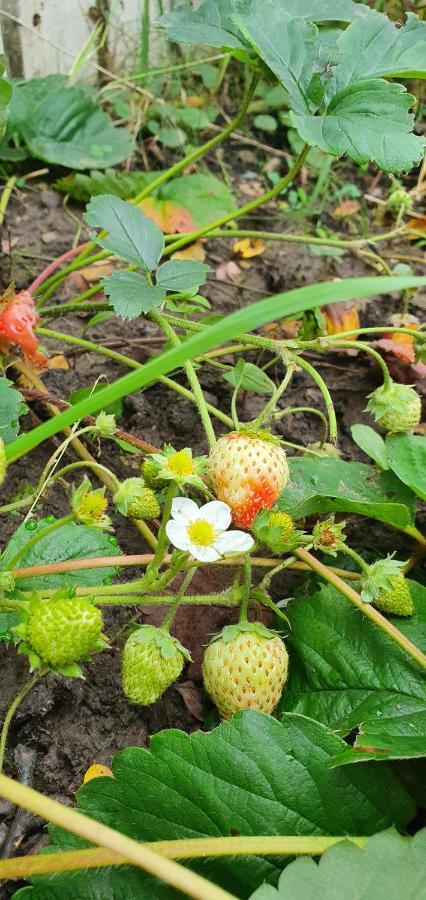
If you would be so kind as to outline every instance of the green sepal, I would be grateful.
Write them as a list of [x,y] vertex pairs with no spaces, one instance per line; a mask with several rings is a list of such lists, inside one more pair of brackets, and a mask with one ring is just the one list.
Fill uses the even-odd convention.
[[28,646],[25,642],[21,642],[18,647],[18,655],[26,655],[28,659],[31,672],[39,668],[43,665],[41,658],[36,654],[34,650]]
[[232,432],[229,434],[240,434],[252,439],[257,439],[280,447],[281,442],[279,438],[271,433],[269,429],[264,428],[260,429],[254,428],[249,425],[239,427],[237,431]]
[[49,666],[49,669],[53,672],[68,677],[81,678],[79,679],[85,680],[84,674],[80,666],[76,663],[72,663],[65,665]]
[[252,598],[259,602],[266,607],[272,610],[281,620],[285,621],[288,626],[289,622],[288,618],[269,596],[267,593],[259,589],[254,589],[251,593]]
[[361,597],[364,602],[370,603],[376,600],[379,596],[380,590],[392,590],[392,576],[403,574],[400,569],[406,564],[403,561],[397,560],[391,555],[382,560],[378,560],[369,567],[369,574],[362,578],[362,582]]
[[212,638],[212,642],[220,640],[224,643],[232,642],[240,633],[253,633],[262,638],[269,640],[277,633],[267,628],[260,622],[241,622],[224,627],[223,630]]
[[161,628],[149,625],[143,625],[137,628],[135,642],[142,644],[154,642],[160,651],[163,659],[170,659],[178,650],[190,662],[192,658],[189,652],[177,639]]
[[15,626],[14,626],[10,629],[15,636],[20,640],[25,640],[26,634],[26,625],[25,621],[22,621],[21,623]]

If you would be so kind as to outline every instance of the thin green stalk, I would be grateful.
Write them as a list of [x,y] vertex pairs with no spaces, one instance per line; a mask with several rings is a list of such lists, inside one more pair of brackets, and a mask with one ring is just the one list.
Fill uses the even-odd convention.
[[183,236],[179,239],[166,247],[165,254],[170,255],[188,244],[200,239],[215,229],[219,228],[229,222],[251,213],[255,209],[271,200],[284,190],[294,179],[302,167],[310,148],[309,145],[305,145],[294,164],[286,175],[278,181],[276,185],[268,191],[241,207],[235,209],[231,212],[215,219],[210,223],[189,234]]
[[140,61],[140,67],[142,72],[147,72],[149,65],[149,54],[150,32],[150,0],[143,0],[143,5],[141,21],[141,38]]
[[243,576],[242,589],[243,593],[240,608],[239,623],[243,624],[247,622],[247,616],[250,598],[252,571],[251,557],[248,553],[244,558]]
[[337,347],[340,349],[352,349],[361,350],[371,355],[375,360],[379,366],[382,372],[385,387],[390,387],[391,381],[389,370],[382,356],[370,346],[364,342],[336,339],[337,340],[332,339],[331,344],[332,348]]
[[302,406],[298,407],[289,407],[279,411],[274,416],[274,420],[279,421],[286,416],[296,413],[309,413],[317,415],[321,419],[322,425],[322,433],[320,443],[322,447],[327,438],[328,430],[328,419],[321,410],[306,406]]
[[277,405],[278,401],[288,386],[294,373],[295,368],[295,364],[290,364],[287,368],[285,376],[281,383],[274,391],[270,399],[266,404],[263,409],[252,423],[253,428],[257,429],[272,416]]
[[169,609],[161,625],[161,629],[168,632],[169,631],[176,614],[179,606],[185,597],[185,593],[196,571],[196,568],[192,568],[186,573],[176,593],[174,600],[170,605]]
[[369,575],[370,571],[368,564],[364,560],[359,554],[350,547],[345,545],[341,548],[344,553],[355,561],[364,575]]
[[[136,605],[150,605],[175,607],[177,599],[177,594],[168,594],[160,595],[145,594],[101,595],[95,595],[94,602],[97,605],[119,606]],[[179,598],[179,604],[191,606],[209,606],[234,607],[239,605],[239,600],[231,597],[230,593],[225,591],[221,593],[216,593],[201,595],[190,595]],[[173,611],[170,621],[175,616]],[[91,595],[88,590],[87,595]]]
[[0,228],[3,224],[8,204],[14,187],[17,181],[17,176],[12,176],[8,178],[5,186],[2,191],[0,199]]
[[359,594],[334,572],[318,560],[306,549],[299,548],[294,551],[295,555],[330,584],[334,587],[359,609],[361,613],[367,617],[386,634],[390,639],[396,643],[413,659],[424,669],[426,669],[426,656],[401,632],[373,606],[369,603],[364,602]]
[[171,509],[173,500],[177,492],[177,485],[172,481],[167,490],[163,510],[163,514],[160,529],[158,535],[158,541],[154,556],[152,563],[152,570],[158,571],[162,563],[169,543],[166,532],[166,525],[171,516]]
[[[216,62],[227,58],[231,55],[221,53],[183,63],[157,68],[150,68],[149,71],[144,71],[131,75],[126,76],[127,80],[138,81],[157,76],[165,75],[194,68],[200,65]],[[97,93],[116,87],[117,81],[107,84]]]
[[[211,447],[216,443],[216,438],[202,389],[193,365],[189,360],[184,363],[184,368],[194,397],[209,446]],[[166,318],[159,311],[155,310],[150,313],[151,319],[157,323],[169,339],[174,347],[179,346],[181,342],[179,337],[175,333]]]
[[54,532],[56,530],[74,521],[74,514],[70,514],[52,522],[44,528],[40,529],[37,533],[33,534],[31,538],[17,551],[8,564],[8,568],[12,569],[17,567],[17,564],[21,558],[29,552],[38,542]]
[[[80,347],[90,352],[94,352],[107,357],[127,367],[134,369],[142,369],[143,365],[132,359],[104,346],[81,338],[41,327],[38,327],[35,332],[41,336]],[[193,393],[167,376],[160,376],[159,381],[179,394],[197,405],[197,401]],[[232,428],[232,420],[223,412],[210,404],[206,403],[206,407],[208,412],[226,425]]]
[[59,318],[70,313],[88,312],[92,313],[112,311],[110,304],[106,302],[99,301],[95,302],[67,303],[52,304],[45,307],[39,311],[40,318]]
[[213,138],[197,148],[181,160],[161,174],[153,181],[148,185],[134,198],[132,202],[138,204],[147,196],[151,194],[164,183],[177,175],[202,156],[224,141],[238,126],[244,117],[246,113],[259,79],[259,74],[254,74],[249,84],[237,114],[225,128]]
[[320,390],[325,404],[328,418],[330,442],[337,442],[337,422],[333,402],[328,388],[322,377],[312,365],[300,355],[294,355],[293,359],[297,365],[304,369],[309,374]]
[[40,670],[33,675],[22,689],[18,692],[8,709],[2,727],[0,737],[0,775],[2,773],[8,733],[11,722],[19,706],[38,681],[45,675],[47,670]]
[[280,572],[291,566],[295,561],[295,556],[290,556],[285,560],[272,569],[266,574],[262,580],[259,585],[259,590],[263,591],[266,593],[268,592],[270,583],[273,577]]
[[[35,289],[34,294],[36,296],[42,295],[37,304],[39,309],[52,294],[56,288],[58,284],[62,282],[68,275],[82,268],[92,265],[96,262],[112,256],[108,250],[102,250],[88,257],[87,255],[83,258],[78,257],[71,263],[64,267],[61,271],[54,274],[44,281]],[[96,242],[89,245],[92,248],[96,248]],[[85,248],[90,252],[90,247]]]
[[[361,249],[364,245],[390,239],[401,234],[400,229],[372,237],[366,238],[361,238],[349,240],[331,237],[319,237],[315,235],[305,234],[297,234],[274,232],[262,230],[230,228],[222,229],[216,228],[208,233],[210,238],[250,238],[276,242],[297,243],[309,244],[321,246],[330,246],[342,249],[353,250]],[[165,240],[166,244],[173,242],[177,239],[177,235],[166,235]],[[195,241],[195,232],[189,232],[187,237]]]

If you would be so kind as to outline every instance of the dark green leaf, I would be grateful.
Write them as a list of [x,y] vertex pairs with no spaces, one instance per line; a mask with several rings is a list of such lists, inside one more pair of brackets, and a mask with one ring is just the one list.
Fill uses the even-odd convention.
[[416,99],[406,92],[404,87],[396,83],[389,83],[377,77],[352,83],[335,94],[323,116],[300,114],[300,106],[292,117],[295,126],[304,140],[337,157],[347,154],[355,163],[362,164],[372,161],[386,172],[397,173],[405,172],[421,161],[423,154],[422,138],[412,134],[413,116],[409,111]]
[[98,240],[100,245],[123,259],[127,262],[140,268],[153,269],[157,264],[163,252],[164,246],[164,237],[159,228],[137,207],[112,195],[102,195],[93,198],[87,206],[84,218],[89,226],[109,232],[109,236]]
[[148,313],[151,309],[158,307],[161,303],[165,296],[164,290],[148,283],[142,274],[130,271],[119,270],[101,279],[102,286],[110,301],[116,313],[124,319],[133,319],[140,315]]
[[[120,553],[116,539],[98,529],[72,523],[68,523],[55,530],[54,538],[50,535],[42,538],[19,559],[19,567],[25,567],[70,560],[116,555]],[[18,589],[25,590],[57,589],[66,586],[94,586],[109,582],[117,570],[111,567],[96,568],[77,570],[65,573],[26,577],[15,582]],[[8,563],[22,546],[38,531],[50,524],[51,520],[42,519],[37,522],[35,529],[28,530],[25,523],[21,524],[8,543],[2,559],[2,568],[7,569]]]
[[426,708],[409,713],[391,716],[378,716],[374,719],[361,724],[353,748],[348,747],[337,754],[331,764],[337,766],[357,762],[421,758],[426,757]]
[[50,94],[61,88],[65,91],[68,80],[66,75],[54,74],[41,78],[37,78],[26,80],[16,80],[12,82],[13,88],[7,131],[8,135],[20,130],[34,113],[35,108]]
[[274,389],[274,384],[264,371],[254,364],[245,362],[244,360],[240,359],[236,366],[230,371],[224,374],[224,379],[234,387],[238,387],[243,390],[249,391],[260,394],[271,394]]
[[206,277],[206,273],[211,270],[209,266],[197,261],[176,259],[167,261],[160,266],[157,272],[156,278],[157,286],[164,291],[172,291],[176,293],[194,289],[205,283]]
[[[291,627],[286,640],[291,661],[289,678],[282,697],[280,707],[281,711],[289,710],[313,717],[345,735],[356,726],[370,719],[424,713],[426,701],[426,689],[419,666],[400,648],[336,590],[328,586],[314,593],[292,600],[285,609]],[[419,647],[426,636],[426,589],[414,582],[409,583],[418,615],[410,637]],[[395,619],[395,625],[406,633],[401,619]]]
[[355,513],[371,517],[401,527],[414,523],[414,497],[411,491],[401,483],[392,472],[378,472],[377,468],[359,463],[327,458],[320,459],[298,458],[289,459],[290,479],[278,502],[279,507],[297,519],[316,513],[334,511]]
[[236,202],[231,191],[225,183],[212,175],[198,174],[190,174],[172,180],[161,187],[158,193],[158,199],[167,200],[187,209],[190,213],[194,224],[198,227],[202,227],[214,219],[231,212],[235,209]]
[[194,10],[191,4],[186,2],[180,4],[172,11],[161,17],[159,24],[164,27],[169,38],[175,41],[186,43],[200,43],[215,47],[231,49],[241,48],[245,46],[237,29],[230,19],[233,3],[228,0],[206,0],[201,5],[198,10]]
[[343,841],[326,850],[318,863],[307,857],[301,857],[290,863],[281,875],[277,889],[268,886],[262,887],[252,894],[251,900],[335,900],[405,900],[424,900],[426,875],[426,828],[410,839],[403,837],[393,830],[377,834],[368,839],[365,846],[360,848],[350,841]]
[[[367,767],[329,768],[330,759],[345,745],[338,737],[318,723],[300,716],[288,715],[282,724],[272,717],[253,712],[244,712],[209,733],[197,732],[191,735],[177,730],[162,731],[152,739],[150,751],[132,747],[118,754],[113,761],[113,778],[94,779],[78,791],[78,806],[85,813],[139,840],[154,840],[199,837],[204,835],[255,834],[317,835],[324,834],[371,834],[394,823],[403,829],[413,814],[414,804],[389,767],[373,763]],[[125,890],[124,869],[92,870],[73,875],[38,878],[28,900],[44,900],[49,889],[49,900],[86,900],[97,897],[107,900],[147,896],[143,873],[134,874],[133,895]],[[207,859],[191,864],[201,873],[240,898],[246,898],[255,887],[278,876],[282,864],[277,860],[248,856],[242,865],[239,859]],[[163,894],[159,893],[151,896],[175,898],[173,890]],[[62,887],[61,895],[55,885]]]
[[13,383],[5,377],[0,377],[0,438],[7,444],[16,438],[19,430],[19,417],[26,411],[26,407],[23,402],[21,394],[14,388]]
[[153,181],[158,175],[158,171],[148,172],[132,172],[118,171],[109,168],[104,171],[91,171],[89,175],[78,173],[67,176],[56,182],[54,186],[57,190],[67,194],[80,201],[88,201],[93,196],[108,194],[116,196],[126,200],[131,199],[139,193]]
[[426,500],[426,437],[421,435],[403,434],[389,434],[386,438],[386,449],[389,466],[402,482],[411,488],[421,499]]
[[84,89],[73,87],[55,89],[47,94],[41,101],[30,109],[29,116],[20,123],[19,130],[32,155],[47,162],[76,169],[105,168],[121,161],[132,153],[133,141],[129,131],[124,128],[116,128],[107,114],[100,110]]
[[389,470],[389,463],[387,457],[385,442],[381,436],[374,429],[369,426],[358,424],[351,425],[351,432],[354,442],[383,470]]

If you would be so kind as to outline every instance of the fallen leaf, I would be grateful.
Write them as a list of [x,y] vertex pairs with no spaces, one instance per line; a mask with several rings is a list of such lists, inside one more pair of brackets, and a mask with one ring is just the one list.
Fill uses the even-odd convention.
[[51,369],[59,369],[68,370],[69,366],[68,362],[62,354],[57,355],[50,358],[48,368]]
[[[359,328],[360,324],[358,309],[354,306],[348,306],[340,304],[330,304],[323,307],[322,310],[326,323],[327,334],[332,335]],[[352,340],[356,339],[357,335],[352,335],[347,339]]]
[[83,268],[79,270],[79,274],[90,284],[98,281],[101,277],[111,275],[117,265],[109,260],[100,260],[89,266]]
[[100,764],[94,763],[89,768],[86,772],[83,779],[83,785],[94,779],[102,776],[113,777],[112,770],[108,766]]
[[189,95],[186,99],[186,106],[193,108],[199,108],[204,106],[206,101],[204,97],[200,95]]
[[264,335],[278,340],[287,339],[292,339],[297,337],[300,325],[300,320],[290,320],[283,322],[271,322],[261,328],[261,333]]
[[359,203],[354,200],[346,200],[334,208],[333,213],[333,217],[337,219],[347,218],[353,215],[359,211],[360,207]]
[[233,246],[233,255],[238,258],[243,259],[248,259],[262,254],[265,250],[265,244],[261,239],[255,238],[245,238],[235,242]]
[[221,263],[216,269],[215,274],[218,279],[230,281],[234,283],[238,283],[241,280],[242,274],[240,267],[233,261],[232,260],[225,262]]
[[182,683],[178,682],[174,685],[175,689],[181,696],[187,709],[194,717],[200,721],[203,721],[207,713],[209,706],[202,694],[199,688],[195,685],[193,681],[187,681]]
[[196,227],[188,210],[184,207],[179,206],[171,201],[163,201],[151,197],[147,197],[138,204],[140,209],[166,234],[183,233],[188,233],[196,229]]
[[[409,219],[405,224],[407,231],[410,232],[407,236],[409,240],[417,240],[419,236],[423,235],[426,231],[426,215],[418,217]],[[417,231],[417,234],[413,233]]]
[[171,259],[188,259],[203,262],[205,258],[205,252],[204,247],[202,241],[196,241],[181,250],[171,254]]

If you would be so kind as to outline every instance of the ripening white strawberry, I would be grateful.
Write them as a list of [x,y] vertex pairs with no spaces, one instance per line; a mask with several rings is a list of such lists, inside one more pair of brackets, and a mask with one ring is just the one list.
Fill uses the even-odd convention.
[[252,434],[241,430],[221,437],[210,451],[208,475],[213,489],[218,499],[226,503],[231,508],[234,525],[244,528],[250,528],[257,513],[263,509],[270,509],[280,495],[288,480],[289,473],[285,451],[267,430]]

